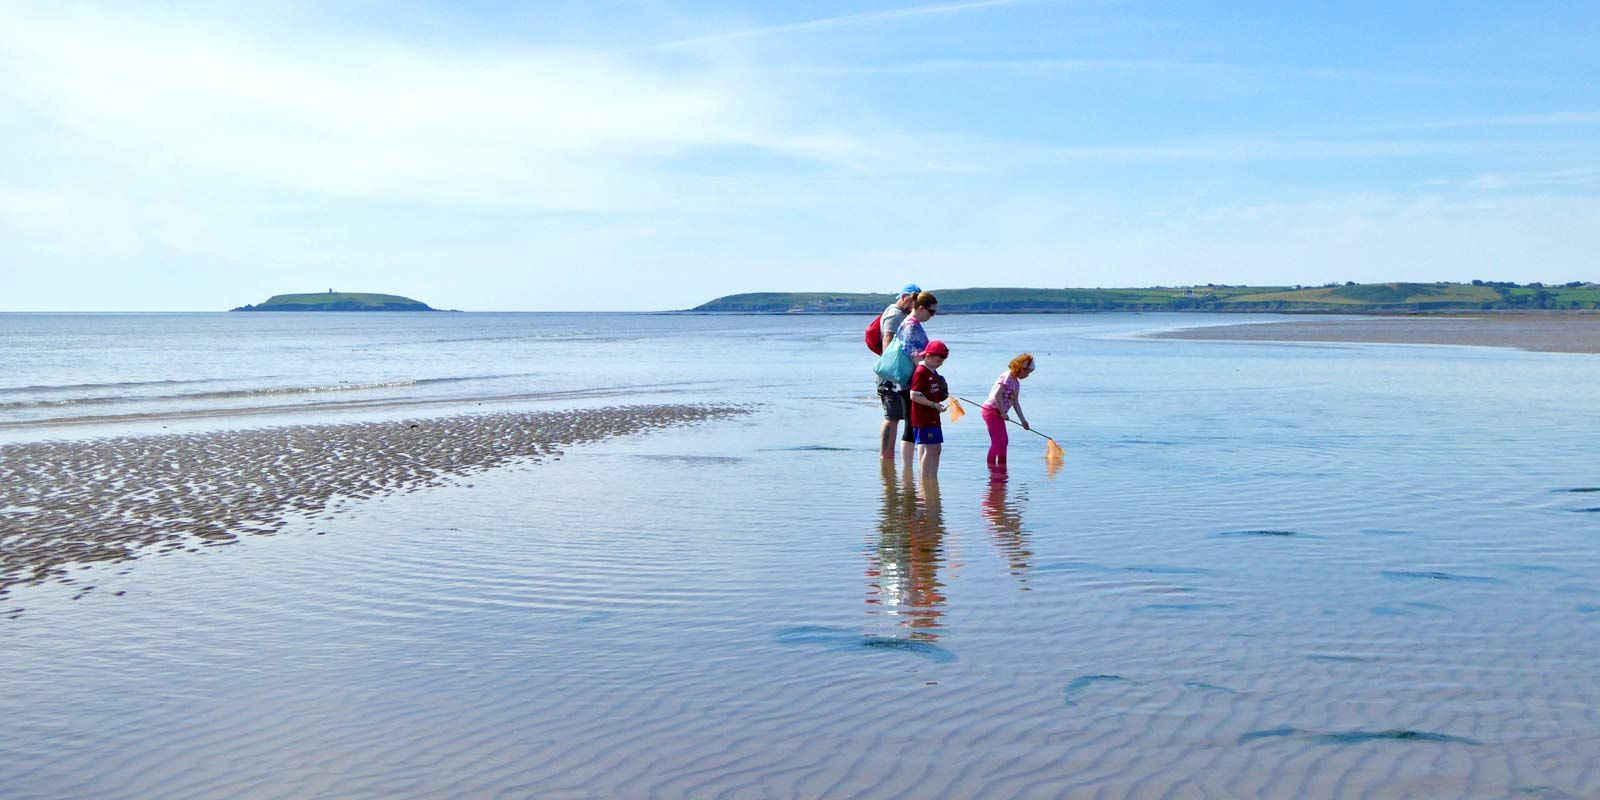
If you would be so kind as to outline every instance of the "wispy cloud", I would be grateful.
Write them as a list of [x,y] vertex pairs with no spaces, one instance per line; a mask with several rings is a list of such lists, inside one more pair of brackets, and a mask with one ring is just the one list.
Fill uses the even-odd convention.
[[1476,174],[1466,178],[1443,178],[1426,181],[1427,186],[1462,187],[1475,190],[1490,191],[1517,190],[1535,188],[1549,188],[1600,187],[1600,167],[1577,167],[1565,169],[1536,171],[1490,172]]
[[794,67],[787,71],[824,75],[885,74],[931,75],[949,73],[996,73],[1022,75],[1127,72],[1162,74],[1214,75],[1246,72],[1245,68],[1224,63],[1129,59],[967,59],[930,59],[899,62]]
[[128,12],[59,12],[9,5],[0,24],[0,96],[65,135],[58,157],[69,161],[69,151],[107,166],[160,176],[171,185],[211,181],[354,198],[485,203],[572,210],[655,206],[673,201],[669,162],[704,151],[735,149],[805,163],[855,165],[884,158],[894,149],[866,142],[837,127],[798,116],[761,77],[709,63],[687,63],[669,71],[591,53],[531,48],[486,56],[363,37],[272,40],[224,25],[181,22]]
[[1125,162],[1144,161],[1232,161],[1317,160],[1403,158],[1538,152],[1543,153],[1571,152],[1575,147],[1547,143],[1455,141],[1370,140],[1364,141],[1314,140],[1292,141],[1264,138],[1168,145],[1084,146],[1058,148],[1050,152],[1058,159],[1081,161]]
[[1017,4],[1023,0],[974,0],[966,2],[936,4],[843,15],[786,23],[768,25],[674,40],[653,45],[650,49],[678,49],[781,34],[870,25],[922,16],[949,14]]
[[1492,128],[1600,125],[1600,111],[1559,111],[1487,117],[1405,123],[1369,128],[1369,130],[1416,130],[1466,128]]
[[[944,58],[792,67],[789,71],[830,75],[940,75],[1001,74],[1021,76],[1047,77],[1060,75],[1121,74],[1161,78],[1192,78],[1225,82],[1246,79],[1260,83],[1282,82],[1367,83],[1419,87],[1457,86],[1464,80],[1461,76],[1400,73],[1347,68],[1302,67],[1278,64],[1268,66],[1226,62],[1145,58]],[[1228,83],[1219,83],[1218,89],[1230,89]]]

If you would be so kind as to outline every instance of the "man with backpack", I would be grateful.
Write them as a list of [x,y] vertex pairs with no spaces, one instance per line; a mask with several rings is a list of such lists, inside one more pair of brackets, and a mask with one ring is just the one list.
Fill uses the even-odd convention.
[[[877,387],[877,393],[884,411],[884,419],[880,432],[881,458],[893,461],[897,430],[901,421],[905,420],[905,439],[909,442],[911,434],[909,418],[910,405],[909,388],[901,388],[887,380],[879,380]],[[866,342],[870,350],[880,355],[890,344],[895,334],[912,310],[915,299],[922,289],[915,284],[910,284],[902,289],[895,303],[889,305],[866,329]]]

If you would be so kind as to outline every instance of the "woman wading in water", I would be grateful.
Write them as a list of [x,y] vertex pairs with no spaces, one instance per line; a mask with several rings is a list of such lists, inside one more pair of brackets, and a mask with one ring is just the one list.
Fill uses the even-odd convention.
[[[922,325],[937,313],[938,300],[931,292],[920,292],[915,295],[911,311],[895,333],[895,338],[913,364],[919,364],[930,341]],[[896,391],[905,392],[905,399],[913,405],[906,416],[911,420],[902,439],[902,463],[911,463],[913,454],[915,418],[908,413],[914,409],[915,404],[909,394],[910,382],[895,387]]]

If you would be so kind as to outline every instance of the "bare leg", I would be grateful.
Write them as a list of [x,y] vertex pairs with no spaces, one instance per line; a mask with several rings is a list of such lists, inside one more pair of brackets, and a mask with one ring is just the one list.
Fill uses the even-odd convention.
[[942,445],[938,444],[922,444],[920,467],[921,475],[924,481],[931,481],[936,479]]
[[880,434],[880,455],[883,460],[894,461],[894,444],[898,434],[899,422],[895,420],[885,419],[882,424]]

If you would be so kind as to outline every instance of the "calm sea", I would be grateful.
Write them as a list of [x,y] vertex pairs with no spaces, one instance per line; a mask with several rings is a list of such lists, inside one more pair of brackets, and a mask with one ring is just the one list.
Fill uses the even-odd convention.
[[979,400],[1011,355],[1031,350],[1039,368],[1021,389],[1027,416],[1067,450],[1061,470],[1046,469],[1043,438],[1014,435],[1010,481],[994,483],[982,465],[987,439],[976,416],[950,424],[937,488],[880,467],[875,442],[879,416],[857,317],[482,314],[0,315],[0,443],[499,411],[669,402],[758,403],[751,416],[574,447],[554,462],[475,475],[470,482],[370,500],[239,544],[92,568],[93,593],[55,584],[15,590],[0,624],[0,798],[598,797],[1591,797],[1600,795],[1600,435],[1600,358],[1435,346],[1242,344],[1138,339],[1143,330],[1240,321],[1223,315],[937,316],[928,329],[952,347],[945,373],[956,393]]

